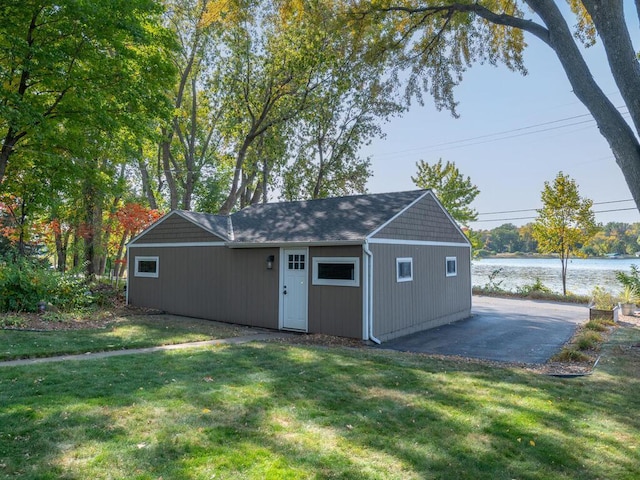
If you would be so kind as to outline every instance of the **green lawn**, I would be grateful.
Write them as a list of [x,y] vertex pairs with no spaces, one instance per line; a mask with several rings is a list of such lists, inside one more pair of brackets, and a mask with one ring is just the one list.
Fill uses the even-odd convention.
[[169,315],[135,315],[115,319],[103,328],[71,330],[41,331],[0,330],[0,360],[38,357],[137,348],[232,337],[252,333],[250,329],[242,327],[203,320]]
[[87,361],[0,368],[0,478],[41,479],[332,479],[640,479],[640,347],[640,328],[620,328],[605,347],[595,375],[569,380],[542,376],[527,371],[374,350],[297,346],[281,343],[226,345],[187,351],[174,351]]

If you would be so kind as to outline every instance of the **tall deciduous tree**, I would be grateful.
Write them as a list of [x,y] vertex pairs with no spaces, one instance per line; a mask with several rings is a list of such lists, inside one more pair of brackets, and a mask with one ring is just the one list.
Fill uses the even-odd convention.
[[366,192],[366,183],[371,174],[369,159],[359,156],[359,149],[374,138],[383,136],[382,122],[404,111],[405,107],[398,97],[398,83],[387,63],[379,61],[372,62],[366,57],[368,36],[361,36],[359,31],[343,29],[344,21],[330,9],[312,12],[326,31],[340,31],[340,35],[333,35],[328,39],[324,54],[325,63],[321,72],[325,79],[309,96],[307,109],[293,121],[290,128],[294,161],[288,165],[284,177],[283,196],[288,200],[319,198]]
[[[229,214],[239,203],[241,207],[247,197],[247,191],[258,178],[259,164],[266,171],[270,165],[260,161],[269,156],[264,150],[279,144],[275,138],[289,121],[306,108],[309,94],[320,85],[327,47],[330,42],[332,33],[324,30],[308,18],[305,3],[284,1],[271,3],[255,1],[251,12],[242,5],[233,5],[228,1],[229,8],[213,12],[218,21],[228,23],[228,17],[236,19],[225,36],[227,55],[221,84],[225,85],[226,93],[224,101],[228,103],[223,116],[226,144],[234,153],[235,161],[233,175],[227,196],[220,209],[220,214]],[[256,150],[263,150],[262,159],[257,159]],[[263,195],[251,195],[258,200]],[[253,192],[268,187],[264,185]],[[269,176],[263,173],[262,178]]]
[[[409,93],[431,92],[439,108],[448,108],[455,112],[453,87],[461,81],[464,70],[475,61],[502,62],[509,68],[525,72],[522,56],[525,45],[523,33],[528,32],[552,49],[559,60],[577,97],[591,113],[601,133],[609,144],[636,203],[640,207],[640,66],[629,28],[638,22],[626,17],[632,7],[625,12],[624,0],[567,0],[573,19],[562,13],[559,0],[388,0],[363,1],[357,0],[351,3],[354,18],[362,20],[364,25],[375,24],[383,26],[379,44],[398,55],[400,60],[413,68],[409,86]],[[593,77],[586,59],[579,47],[578,42],[588,47],[595,42],[597,36],[602,41],[610,69],[630,118],[630,124],[608,98]],[[640,2],[635,0],[636,13],[640,16]],[[527,18],[531,11],[536,15],[533,19]],[[569,24],[576,25],[572,32]]]
[[470,205],[480,192],[478,188],[471,181],[470,176],[465,178],[452,161],[444,164],[440,158],[437,163],[430,165],[421,160],[417,164],[417,175],[411,178],[415,185],[421,188],[433,190],[440,201],[454,219],[464,225],[476,220],[478,214]]
[[[157,166],[161,168],[154,178],[160,179],[159,190],[166,186],[170,208],[191,210],[194,194],[203,175],[209,174],[220,160],[217,156],[217,146],[220,136],[219,116],[221,107],[217,101],[221,91],[207,88],[220,67],[219,49],[222,45],[220,23],[211,18],[210,9],[218,7],[220,2],[209,0],[163,0],[168,12],[164,17],[167,26],[178,40],[178,47],[170,57],[178,72],[176,83],[168,94],[174,107],[173,114],[161,125],[162,136],[158,150],[159,156]],[[138,165],[147,199],[153,197],[149,171],[154,171],[147,158],[142,157]]]
[[551,253],[559,255],[562,266],[562,275],[563,295],[567,294],[566,281],[566,276],[569,258],[573,255],[580,255],[580,247],[591,239],[598,230],[592,209],[593,201],[580,196],[577,184],[569,176],[559,172],[552,184],[546,181],[541,196],[543,207],[538,210],[538,216],[533,225],[533,235],[538,243],[538,250],[542,253]]

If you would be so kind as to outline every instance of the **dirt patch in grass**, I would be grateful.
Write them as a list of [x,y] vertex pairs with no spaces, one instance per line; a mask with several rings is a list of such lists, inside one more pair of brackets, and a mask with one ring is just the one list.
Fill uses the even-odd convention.
[[123,306],[119,306],[115,308],[104,308],[86,311],[65,313],[54,311],[48,311],[41,313],[11,313],[0,314],[0,328],[13,330],[44,331],[77,330],[106,328],[118,320],[136,315],[154,315],[162,312],[154,310]]

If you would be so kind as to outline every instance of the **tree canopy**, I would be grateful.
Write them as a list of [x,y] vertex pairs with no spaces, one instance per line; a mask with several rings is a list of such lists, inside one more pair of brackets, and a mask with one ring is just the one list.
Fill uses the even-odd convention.
[[[454,87],[462,81],[464,71],[475,62],[501,63],[513,70],[526,73],[522,54],[526,47],[525,32],[547,45],[558,58],[577,97],[591,113],[601,133],[609,144],[638,208],[640,203],[640,67],[629,28],[638,22],[626,17],[632,9],[625,10],[623,0],[569,0],[565,3],[557,0],[354,0],[349,3],[352,19],[363,24],[362,29],[380,28],[374,50],[396,56],[399,64],[410,70],[407,95],[421,97],[423,92],[431,93],[438,108],[447,108],[455,115]],[[608,98],[594,78],[580,46],[588,47],[594,44],[597,38],[602,42],[611,72],[632,122],[627,122],[622,113]],[[640,17],[640,2],[635,1],[636,12]]]
[[[110,133],[124,127],[140,131],[154,112],[159,114],[169,105],[165,102],[163,83],[171,82],[172,69],[166,60],[166,51],[172,42],[160,25],[161,6],[152,0],[93,2],[34,0],[6,0],[0,9],[0,135],[2,142],[0,153],[0,186],[6,175],[18,176],[21,169],[20,163],[37,152],[55,155],[62,151],[82,155],[84,145],[71,135],[78,130],[92,129]],[[17,163],[12,167],[10,158]]]
[[480,192],[478,188],[471,181],[470,176],[465,178],[452,161],[444,164],[440,158],[437,163],[430,165],[421,160],[416,164],[417,168],[416,176],[411,178],[416,186],[426,189],[432,189],[440,201],[454,219],[464,225],[476,220],[478,214],[470,205]]

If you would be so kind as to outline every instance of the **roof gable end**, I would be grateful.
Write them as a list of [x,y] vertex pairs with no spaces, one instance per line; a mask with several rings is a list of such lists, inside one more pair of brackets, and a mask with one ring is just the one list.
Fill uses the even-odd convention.
[[139,244],[158,243],[170,243],[178,241],[188,243],[192,242],[205,241],[223,242],[228,240],[227,231],[227,218],[208,214],[203,214],[178,210],[173,210],[159,219],[127,244],[131,246]]

